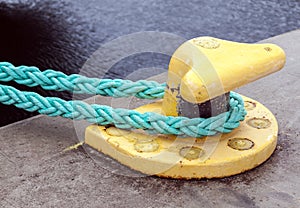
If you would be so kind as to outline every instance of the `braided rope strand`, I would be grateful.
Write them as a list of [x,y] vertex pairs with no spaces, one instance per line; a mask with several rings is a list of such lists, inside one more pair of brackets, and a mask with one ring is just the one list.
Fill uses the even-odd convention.
[[142,80],[135,82],[129,80],[113,79],[106,79],[90,78],[76,74],[69,75],[49,69],[42,72],[36,67],[21,66],[17,67],[7,62],[0,62],[0,81],[6,82],[10,81],[14,81],[19,84],[25,85],[30,87],[39,86],[46,90],[69,91],[76,93],[97,94],[97,95],[117,97],[124,97],[135,96],[138,98],[149,99],[163,98],[166,83],[160,84],[154,81],[148,81]]
[[[193,118],[165,116],[155,113],[149,112],[143,114],[133,110],[121,109],[114,109],[108,106],[94,104],[90,105],[82,101],[66,101],[62,99],[54,97],[43,97],[37,93],[20,91],[10,86],[0,85],[0,102],[7,105],[14,105],[17,107],[31,112],[36,111],[42,114],[50,116],[61,116],[69,119],[80,120],[84,119],[92,123],[96,123],[102,125],[114,124],[117,128],[128,129],[134,128],[145,130],[153,134],[171,134],[181,136],[201,137],[214,135],[218,133],[228,133],[239,126],[239,122],[243,120],[246,114],[242,97],[236,93],[230,92],[230,111],[206,119],[202,118]],[[135,96],[139,98],[149,99],[162,98],[164,94],[166,83],[160,84],[154,81],[150,81],[142,80],[135,82],[128,80],[114,79],[116,80],[104,79],[90,78],[75,74],[69,75],[52,70],[41,71],[35,67],[22,66],[16,67],[7,62],[0,62],[0,81],[13,81],[31,87],[40,85],[43,89],[50,90],[57,90],[61,91],[66,90],[76,93],[81,93],[96,94],[104,96],[121,97]]]
[[239,121],[244,119],[246,113],[243,107],[243,100],[239,95],[233,92],[230,93],[230,111],[221,114],[217,116],[206,119],[202,118],[195,118],[191,119],[184,117],[163,116],[159,114],[150,112],[143,114],[133,110],[121,109],[114,109],[108,106],[94,104],[90,105],[82,101],[66,101],[59,98],[49,97],[45,97],[33,92],[22,92],[10,86],[0,85],[0,102],[7,105],[14,105],[19,108],[32,112],[35,111],[50,116],[61,116],[69,119],[80,120],[84,119],[91,123],[95,123],[102,125],[114,124],[117,128],[127,129],[134,128],[146,130],[151,133],[170,134],[181,136],[200,137],[210,135],[214,135],[218,133],[226,133],[230,132],[235,128],[239,126]]

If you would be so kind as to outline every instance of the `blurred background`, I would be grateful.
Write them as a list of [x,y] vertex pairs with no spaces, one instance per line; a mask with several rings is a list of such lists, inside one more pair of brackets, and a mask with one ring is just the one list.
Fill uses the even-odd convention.
[[[234,41],[251,43],[300,28],[300,0],[241,0],[237,1],[229,0],[171,0],[91,0],[87,1],[81,0],[12,0],[0,1],[0,61],[8,61],[16,65],[34,65],[43,70],[50,68],[69,74],[78,72],[89,56],[103,44],[120,36],[142,31],[150,31],[169,32],[187,39],[199,36],[211,36]],[[140,67],[149,66],[167,69],[169,57],[157,54],[147,53],[130,57],[113,67],[106,76],[112,78],[123,78]],[[35,115],[11,106],[0,105],[0,126],[8,124]],[[35,91],[45,96],[58,96],[65,99],[70,99],[73,95],[63,92],[46,92],[38,87],[32,89],[12,83],[1,83],[12,85],[22,90]],[[97,77],[97,70],[90,69],[89,77]]]

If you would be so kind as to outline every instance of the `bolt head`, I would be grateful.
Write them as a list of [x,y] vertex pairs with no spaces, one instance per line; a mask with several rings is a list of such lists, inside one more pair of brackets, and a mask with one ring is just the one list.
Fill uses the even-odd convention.
[[216,39],[209,37],[201,37],[193,39],[193,43],[204,48],[209,49],[215,49],[219,47],[220,45],[219,41],[216,40]]
[[249,101],[245,101],[244,104],[244,106],[247,111],[252,110],[256,107],[256,103]]
[[112,136],[117,136],[117,137],[126,135],[130,133],[130,131],[124,130],[114,127],[110,127],[106,129],[106,133]]
[[232,149],[241,150],[247,150],[251,149],[254,145],[254,142],[249,139],[245,138],[233,138],[228,141],[228,146],[232,148]]
[[138,152],[142,153],[146,152],[150,153],[148,152],[153,152],[159,149],[159,145],[155,140],[151,139],[147,140],[138,140],[134,145],[134,149]]
[[184,158],[188,160],[193,160],[197,159],[201,157],[205,154],[205,151],[202,149],[198,147],[192,146],[193,147],[188,146],[190,147],[184,147],[180,149],[179,154]]
[[261,129],[265,129],[271,126],[271,122],[267,119],[263,118],[252,118],[248,120],[247,123],[250,126],[254,128]]

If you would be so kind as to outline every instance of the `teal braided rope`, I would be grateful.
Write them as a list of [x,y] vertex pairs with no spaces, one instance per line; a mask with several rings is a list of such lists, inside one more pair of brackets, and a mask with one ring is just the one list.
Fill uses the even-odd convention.
[[[80,120],[84,119],[91,123],[95,123],[102,125],[114,124],[116,127],[124,129],[129,129],[133,128],[146,130],[151,133],[170,134],[181,136],[199,137],[210,136],[220,133],[228,133],[239,126],[239,122],[243,120],[246,114],[244,107],[243,99],[236,93],[230,91],[230,110],[217,116],[205,119],[203,118],[195,118],[191,119],[184,117],[180,117],[164,116],[153,112],[141,113],[133,110],[121,109],[114,109],[108,106],[94,104],[90,105],[82,101],[66,101],[62,99],[54,97],[43,97],[37,93],[20,91],[10,86],[0,85],[0,102],[7,105],[14,105],[19,108],[32,112],[36,111],[42,114],[50,116],[62,116],[62,117],[76,120]],[[5,71],[1,70],[1,81],[8,81],[15,80],[11,75],[7,75],[7,80],[4,80],[5,75]],[[19,81],[18,83],[30,86],[36,86],[39,82],[37,78],[34,82],[23,82]],[[8,62],[0,63],[0,68],[11,67]],[[128,96],[127,93],[123,94],[121,90],[119,96]],[[39,77],[39,75],[36,71],[35,77]],[[136,95],[132,90],[130,95]],[[77,89],[75,84],[72,89]],[[27,69],[24,65],[22,69]],[[148,90],[145,89],[142,94]],[[64,76],[67,80],[67,75]],[[105,92],[105,89],[101,89]],[[67,90],[60,88],[58,89]]]
[[113,79],[106,79],[90,78],[76,74],[69,75],[49,69],[42,72],[37,67],[31,66],[32,67],[24,66],[16,67],[10,63],[6,62],[0,62],[0,81],[6,82],[10,81],[14,81],[19,84],[25,85],[30,87],[39,86],[46,90],[67,91],[75,93],[97,94],[98,95],[116,97],[124,97],[135,96],[138,98],[149,99],[163,98],[166,83],[160,84],[154,81],[150,81],[142,80],[135,82],[129,80]]

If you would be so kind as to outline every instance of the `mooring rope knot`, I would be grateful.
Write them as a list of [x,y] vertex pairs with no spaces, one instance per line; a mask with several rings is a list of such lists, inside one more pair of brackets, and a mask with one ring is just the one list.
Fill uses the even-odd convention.
[[[122,109],[121,108],[115,109],[109,106],[93,104],[88,104],[82,101],[68,101],[55,97],[44,97],[34,92],[28,92],[20,91],[13,87],[0,84],[0,102],[7,105],[13,105],[24,110],[32,112],[36,111],[42,114],[50,116],[63,116],[61,117],[77,120],[84,120],[101,125],[114,124],[117,128],[128,129],[142,129],[153,134],[171,134],[181,136],[199,137],[216,135],[218,133],[228,133],[239,126],[240,121],[244,120],[246,113],[243,100],[241,96],[234,92],[230,92],[230,98],[229,103],[230,107],[229,111],[210,118],[193,118],[166,116],[150,112],[144,113],[140,113],[134,110]],[[80,93],[95,94],[104,96],[121,97],[126,97],[133,96],[144,99],[152,99],[163,98],[166,83],[161,84],[153,81],[142,80],[135,82],[129,80],[113,79],[106,79],[90,78],[76,74],[69,75],[49,69],[42,72],[36,67],[22,66],[16,67],[10,63],[6,62],[0,62],[0,81],[4,82],[13,81],[19,84],[25,85],[30,87],[39,86],[46,90],[69,91],[76,93]]]

